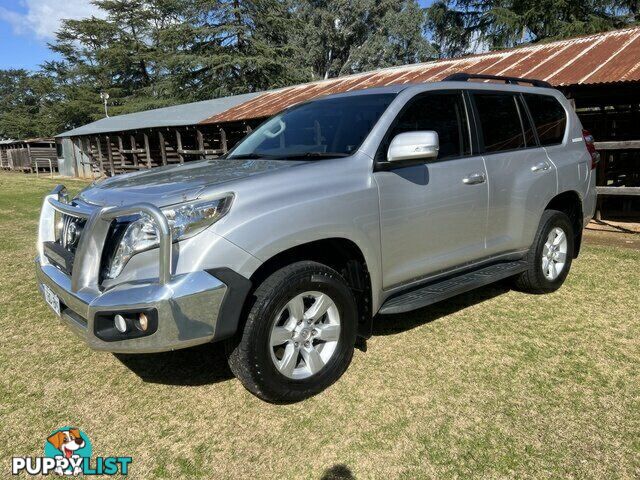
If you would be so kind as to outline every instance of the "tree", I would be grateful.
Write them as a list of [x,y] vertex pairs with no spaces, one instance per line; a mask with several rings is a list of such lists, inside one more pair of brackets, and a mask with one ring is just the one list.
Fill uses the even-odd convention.
[[565,38],[583,34],[595,33],[625,26],[637,21],[638,0],[490,0],[479,2],[475,0],[439,0],[427,9],[428,27],[432,30],[434,42],[443,57],[453,56],[473,50],[486,48],[495,49],[512,47],[524,43]]
[[114,114],[164,106],[177,102],[171,89],[164,88],[164,82],[168,74],[164,60],[165,51],[161,42],[164,29],[180,21],[179,8],[183,2],[168,0],[95,0],[95,4],[105,12],[105,18],[92,17],[80,20],[65,20],[50,48],[62,57],[61,61],[45,65],[45,70],[58,80],[67,98],[83,100],[93,91],[91,105],[81,105],[81,110],[92,116],[100,116],[101,108],[100,91],[109,93]]
[[304,27],[297,32],[297,42],[301,45],[299,63],[311,71],[313,78],[326,78],[378,68],[425,61],[433,57],[434,51],[424,37],[423,32],[425,19],[423,12],[415,0],[305,0],[298,3],[294,10]]
[[[50,88],[37,108],[32,97],[22,113],[14,109],[12,132],[24,132],[28,118],[38,118],[39,127],[31,129],[52,134],[99,119],[104,115],[100,92],[109,93],[109,111],[113,115],[235,94],[283,87],[316,79],[425,60],[432,57],[433,51],[423,35],[424,15],[416,0],[207,0],[93,0],[105,15],[77,20],[65,20],[50,47],[61,59],[44,64],[37,80]],[[18,88],[27,88],[23,81]],[[36,77],[26,76],[35,83]]]
[[638,22],[639,1],[634,0],[439,0],[424,12],[416,0],[93,0],[103,13],[100,17],[64,21],[50,47],[61,58],[45,64],[36,74],[14,69],[0,73],[0,137],[51,135],[104,117],[100,92],[110,94],[109,111],[114,115],[252,91],[258,91],[385,67],[421,62],[437,57],[455,56],[478,49],[510,47],[525,42],[535,42],[604,30]]
[[191,2],[186,2],[183,11],[184,23],[172,25],[165,36],[173,41],[171,64],[176,67],[178,82],[197,99],[261,90],[288,85],[306,80],[305,76],[294,64],[296,46],[291,40],[291,34],[298,26],[285,0],[196,0]]
[[54,83],[46,76],[40,73],[31,74],[24,70],[17,70],[0,70],[0,138],[22,138],[48,136],[60,129],[60,125],[52,111],[52,107],[56,104],[57,100]]

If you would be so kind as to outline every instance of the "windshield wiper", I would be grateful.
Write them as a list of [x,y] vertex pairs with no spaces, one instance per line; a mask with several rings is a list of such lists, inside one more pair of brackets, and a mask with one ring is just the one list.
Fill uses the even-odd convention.
[[280,155],[273,154],[269,155],[254,152],[245,154],[231,155],[226,157],[227,159],[232,160],[259,159],[285,160],[306,159],[337,158],[351,156],[349,154],[338,152],[304,152]]
[[256,159],[276,159],[280,157],[278,157],[270,155],[266,155],[258,153],[250,153],[246,154],[243,154],[233,155],[226,157],[227,159],[232,160]]
[[299,153],[279,156],[278,158],[285,160],[294,159],[300,159],[329,158],[338,158],[347,157],[351,155],[345,153],[339,152],[305,152],[303,153]]

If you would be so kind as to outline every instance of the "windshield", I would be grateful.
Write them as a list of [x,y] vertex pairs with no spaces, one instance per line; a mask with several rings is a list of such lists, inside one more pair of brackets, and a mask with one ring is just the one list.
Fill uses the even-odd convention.
[[361,95],[313,101],[288,110],[274,117],[263,124],[244,140],[229,154],[227,158],[263,158],[296,159],[350,156],[356,151],[394,98],[396,94],[365,94]]

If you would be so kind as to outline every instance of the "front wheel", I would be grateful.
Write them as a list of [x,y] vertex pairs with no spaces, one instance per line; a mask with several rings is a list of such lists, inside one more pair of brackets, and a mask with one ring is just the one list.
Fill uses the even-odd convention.
[[568,216],[563,212],[552,210],[546,210],[543,214],[534,242],[527,257],[528,269],[515,279],[515,285],[517,289],[531,293],[547,293],[557,290],[564,282],[570,269],[574,252],[574,236],[572,224]]
[[340,274],[326,266],[315,262],[303,261],[286,266],[269,276],[255,291],[255,301],[249,311],[241,338],[233,347],[228,359],[231,370],[247,389],[260,398],[273,403],[288,403],[302,400],[320,392],[336,381],[344,372],[352,359],[356,334],[357,308],[353,294]]

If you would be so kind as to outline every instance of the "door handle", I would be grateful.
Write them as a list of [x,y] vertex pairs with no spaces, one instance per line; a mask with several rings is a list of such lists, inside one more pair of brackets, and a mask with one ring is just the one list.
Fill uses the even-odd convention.
[[534,172],[550,170],[548,169],[551,167],[549,163],[545,161],[543,161],[531,167],[531,171]]
[[467,185],[471,185],[483,183],[486,181],[486,177],[484,173],[472,173],[463,178],[463,183]]

